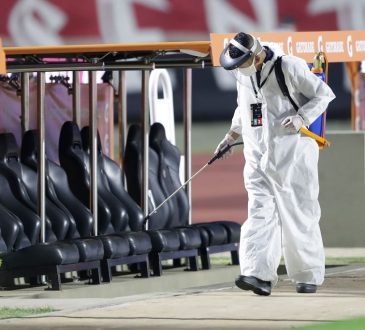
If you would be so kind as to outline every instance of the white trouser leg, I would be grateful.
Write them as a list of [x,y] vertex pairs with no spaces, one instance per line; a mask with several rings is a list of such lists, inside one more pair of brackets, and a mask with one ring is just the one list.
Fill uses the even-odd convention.
[[296,283],[306,283],[319,285],[323,283],[325,270],[325,259],[322,239],[319,224],[321,212],[318,200],[318,194],[319,190],[318,181],[317,163],[318,159],[318,150],[307,149],[303,154],[303,158],[298,160],[298,165],[293,165],[293,169],[292,173],[287,173],[287,186],[281,191],[276,191],[276,196],[280,217],[282,221],[283,239],[283,250],[288,276]]
[[280,262],[281,254],[281,237],[277,209],[274,197],[269,188],[265,180],[261,177],[251,178],[250,184],[246,182],[246,188],[248,192],[248,218],[241,228],[240,251],[240,262],[241,274],[247,276],[254,276],[265,281],[271,281],[274,286],[277,281],[277,269]]

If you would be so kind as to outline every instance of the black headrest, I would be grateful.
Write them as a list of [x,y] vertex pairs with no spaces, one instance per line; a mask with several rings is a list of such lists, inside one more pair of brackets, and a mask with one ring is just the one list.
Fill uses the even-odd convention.
[[128,130],[126,145],[129,145],[133,144],[137,146],[139,146],[141,143],[141,133],[142,135],[141,127],[137,124],[131,124]]
[[164,126],[160,123],[157,122],[153,124],[150,129],[150,145],[152,146],[156,145],[160,145],[162,141],[166,140],[166,134]]
[[38,136],[37,130],[29,130],[24,133],[24,135],[22,140],[21,151],[21,161],[28,166],[35,169],[37,168],[38,154],[38,147],[37,134]]
[[79,128],[77,124],[71,121],[66,121],[63,125],[61,129],[59,141],[59,152],[61,152],[61,148],[63,150],[70,148],[78,148],[82,149],[82,141],[80,132]]
[[0,135],[0,161],[5,162],[10,159],[19,159],[18,148],[15,137],[12,133],[3,133],[1,134]]
[[174,167],[179,167],[181,154],[178,148],[167,139],[166,132],[164,126],[160,123],[155,123],[151,126],[150,133],[150,145],[166,163]]
[[[89,138],[90,130],[89,126],[84,126],[81,131],[81,133],[82,145],[84,150],[89,153],[90,147],[89,142],[90,142]],[[97,132],[97,151],[100,153],[102,153],[102,148],[100,135],[98,130]]]

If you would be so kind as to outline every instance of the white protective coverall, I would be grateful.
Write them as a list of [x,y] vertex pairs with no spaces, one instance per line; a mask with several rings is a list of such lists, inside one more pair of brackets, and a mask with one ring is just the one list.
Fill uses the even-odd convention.
[[[245,187],[248,193],[248,217],[241,228],[240,251],[240,261],[241,275],[253,276],[276,285],[277,279],[277,271],[283,250],[288,275],[294,282],[321,285],[324,279],[324,255],[323,244],[319,226],[321,212],[318,200],[319,189],[318,174],[318,159],[319,149],[315,140],[297,133],[293,133],[280,124],[288,116],[297,114],[290,102],[282,93],[273,70],[256,97],[249,77],[244,76],[235,69],[238,93],[237,106],[232,121],[231,130],[243,136],[245,161],[244,174]],[[335,96],[327,84],[313,74],[302,59],[287,55],[282,58],[282,67],[287,85],[291,96],[299,107],[298,113],[303,117],[305,125],[309,125],[322,113],[326,110],[328,104]],[[262,127],[251,127],[251,115],[250,104],[262,102]],[[261,72],[261,82],[265,80],[279,53],[275,51],[272,59],[263,64]],[[256,75],[252,75],[256,90],[257,88]]]

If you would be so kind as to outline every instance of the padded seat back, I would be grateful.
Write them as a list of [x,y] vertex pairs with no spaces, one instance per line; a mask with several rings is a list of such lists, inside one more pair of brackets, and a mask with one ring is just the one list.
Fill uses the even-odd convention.
[[71,122],[65,122],[61,129],[59,141],[59,156],[60,164],[67,174],[69,185],[74,194],[80,199],[85,206],[89,207],[89,193],[90,179],[89,172],[84,159],[85,155],[82,149],[81,135],[80,137],[78,126]]
[[[85,206],[89,207],[90,186],[89,157],[82,147],[82,143],[80,131],[77,125],[72,122],[65,122],[61,129],[59,144],[59,157],[61,165],[66,172],[71,190],[81,200]],[[122,204],[108,189],[105,177],[98,170],[98,207],[99,229],[100,234],[108,234],[128,230],[130,229],[128,223],[128,214]],[[100,167],[100,161],[97,166]]]
[[[19,160],[18,149],[14,135],[10,133],[2,133],[0,136],[0,175],[2,176],[3,188],[0,194],[0,202],[21,220],[24,226],[25,231],[29,239],[33,244],[38,241],[39,237],[40,224],[40,220],[37,214],[37,177],[32,170],[21,164]],[[46,228],[46,241],[52,242],[58,239],[63,239],[68,229],[68,220],[63,213],[56,208],[49,201],[46,204],[47,209]]]
[[[182,184],[180,180],[179,173],[180,162],[181,156],[178,148],[167,139],[164,126],[160,123],[156,122],[151,126],[150,133],[150,147],[157,153],[159,161],[158,175],[160,186],[166,197],[175,192]],[[188,225],[189,208],[190,209],[188,198],[184,189],[181,189],[170,199],[174,205],[175,212],[173,213],[172,224],[173,227],[184,226]]]
[[[123,175],[120,166],[113,160],[103,153],[100,138],[99,131],[97,135],[98,145],[97,143],[98,151],[98,156],[99,170],[106,180],[108,189],[122,202],[125,209],[128,214],[129,226],[132,231],[139,231],[143,230],[144,223],[144,219],[142,211],[139,205],[135,202],[124,188]],[[82,142],[84,150],[89,154],[89,127],[85,126],[81,131]]]
[[8,249],[8,248],[2,236],[1,229],[0,230],[0,256],[9,252]]
[[[70,227],[66,238],[70,238],[87,237],[91,235],[93,222],[93,218],[91,213],[75,196],[72,192],[69,187],[66,173],[59,165],[47,159],[46,160],[46,191],[47,197],[55,203],[63,212],[67,213],[70,220]],[[30,130],[24,133],[21,149],[21,160],[23,164],[27,165],[35,171],[37,171],[38,155],[37,130]]]
[[4,247],[2,243],[0,243],[1,247],[1,253],[6,252],[10,252],[14,251],[30,246],[31,242],[25,234],[23,225],[19,219],[2,205],[0,203],[0,216],[1,222],[0,220],[1,239],[6,246],[6,251],[3,251],[3,247]]
[[39,242],[40,228],[40,219],[36,213],[31,209],[18,200],[14,195],[8,179],[3,175],[3,168],[0,163],[0,204],[4,206],[8,210],[17,217],[22,224],[26,237],[32,245]]
[[[124,162],[124,169],[126,174],[128,191],[134,200],[140,205],[141,201],[142,171],[142,167],[141,154],[142,150],[141,141],[141,128],[137,125],[131,125],[129,129],[126,144]],[[157,154],[154,150],[150,148],[149,153],[149,212],[153,211],[153,209],[165,200],[165,196],[159,185],[158,170],[159,163]],[[154,214],[151,215],[149,222],[149,229],[154,230],[161,229],[165,229],[173,227],[172,219],[174,210],[170,199]]]

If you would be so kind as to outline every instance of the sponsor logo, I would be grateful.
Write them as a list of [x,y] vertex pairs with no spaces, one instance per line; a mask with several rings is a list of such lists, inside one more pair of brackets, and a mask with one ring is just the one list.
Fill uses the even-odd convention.
[[356,52],[365,52],[365,40],[357,40],[355,43],[355,48]]
[[284,47],[284,42],[266,42],[266,43],[268,46],[269,47],[275,48],[279,48],[284,52],[285,52]]
[[287,40],[287,52],[290,56],[291,55],[293,54],[292,43],[292,38],[290,35]]
[[347,48],[348,54],[351,58],[353,55],[352,40],[352,36],[350,35],[348,35],[347,38]]
[[329,41],[325,43],[326,52],[329,53],[344,53],[344,42],[342,41]]
[[301,41],[296,43],[296,51],[298,54],[305,53],[315,53],[314,41]]
[[322,35],[319,35],[317,41],[317,48],[318,52],[323,52],[324,48],[323,47],[323,39]]

